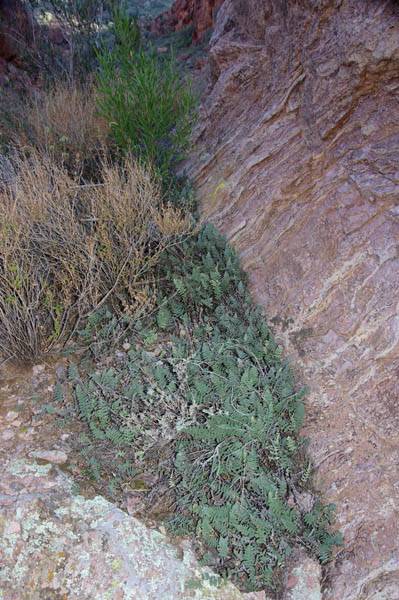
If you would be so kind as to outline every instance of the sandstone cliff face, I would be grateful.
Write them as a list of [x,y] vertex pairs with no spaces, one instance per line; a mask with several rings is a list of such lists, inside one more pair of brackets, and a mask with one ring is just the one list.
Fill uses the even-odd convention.
[[215,224],[239,250],[243,266],[250,274],[254,298],[263,305],[269,322],[293,359],[299,381],[313,388],[307,399],[307,418],[304,433],[311,439],[310,450],[316,465],[316,479],[325,501],[337,503],[338,526],[344,534],[345,547],[338,552],[326,583],[325,600],[399,600],[399,291],[399,4],[385,0],[237,0],[224,3],[218,14],[210,51],[211,83],[203,103],[196,139],[196,153],[187,166],[201,195],[203,216]]
[[161,31],[170,29],[178,31],[193,24],[194,27],[193,36],[192,41],[194,45],[203,43],[207,31],[214,26],[217,11],[225,0],[176,0],[167,13],[154,20],[151,27],[152,31]]

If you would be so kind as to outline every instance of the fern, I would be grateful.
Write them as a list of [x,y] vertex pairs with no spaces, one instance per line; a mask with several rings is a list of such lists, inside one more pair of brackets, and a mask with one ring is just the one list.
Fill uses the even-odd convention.
[[99,462],[94,456],[90,458],[90,462],[91,472],[94,478],[94,479],[99,480],[101,479],[100,466]]
[[255,583],[255,550],[254,545],[248,544],[245,549],[243,556],[242,562],[244,567],[248,574],[249,580],[251,583]]
[[71,362],[69,365],[68,370],[68,378],[70,382],[74,382],[77,381],[78,377],[78,374],[77,369],[75,364]]
[[184,298],[186,296],[187,292],[187,291],[186,287],[182,278],[177,277],[173,277],[173,282],[177,291],[180,295],[180,296]]
[[305,411],[303,403],[299,400],[296,403],[295,407],[295,411],[293,416],[294,418],[296,428],[299,430],[302,425],[305,414]]
[[221,558],[227,558],[229,554],[228,547],[228,538],[226,537],[221,536],[219,539],[218,545],[217,547],[218,553]]
[[158,311],[157,319],[158,327],[161,329],[170,329],[173,325],[173,318],[171,313],[169,309],[165,306],[161,306]]
[[94,421],[89,421],[89,425],[91,432],[95,439],[102,440],[106,439],[106,435],[104,431],[100,428],[97,425]]
[[[204,550],[203,561],[209,561],[241,583],[245,580],[247,589],[256,590],[273,587],[275,577],[296,545],[302,544],[322,562],[328,562],[333,547],[341,542],[339,535],[328,533],[334,508],[316,504],[309,513],[303,514],[288,505],[288,498],[298,487],[303,488],[310,476],[311,464],[305,455],[305,441],[299,435],[305,412],[302,400],[305,390],[296,390],[288,363],[263,318],[261,310],[251,303],[236,252],[228,247],[212,227],[207,225],[181,244],[181,253],[166,251],[158,266],[157,276],[162,284],[153,314],[142,318],[130,341],[131,346],[124,360],[115,367],[103,366],[82,381],[73,372],[74,392],[80,415],[87,423],[92,438],[113,447],[116,454],[125,451],[136,457],[135,464],[143,470],[159,458],[162,477],[167,474],[174,494],[176,511],[168,524],[174,533],[196,535]],[[115,326],[111,314],[108,323],[96,324],[97,330]],[[165,459],[160,449],[165,447],[172,450]],[[124,477],[124,467],[119,467],[118,476]]]
[[75,388],[75,396],[78,402],[78,406],[80,414],[86,419],[90,419],[92,411],[92,404],[89,397],[81,385],[77,385]]
[[58,381],[57,380],[54,391],[54,402],[58,404],[61,404],[63,401],[64,397],[63,393],[63,389],[62,384]]
[[307,465],[303,472],[302,477],[301,475],[300,481],[302,485],[305,485],[309,478],[312,466],[311,461],[308,461]]

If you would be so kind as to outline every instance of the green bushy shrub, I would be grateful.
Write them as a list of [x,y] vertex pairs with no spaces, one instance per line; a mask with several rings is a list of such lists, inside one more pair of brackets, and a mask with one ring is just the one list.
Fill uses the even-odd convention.
[[173,58],[169,60],[162,60],[156,56],[152,48],[147,53],[140,44],[139,31],[136,20],[121,9],[116,9],[113,14],[114,21],[111,30],[113,37],[113,46],[103,44],[97,54],[100,66],[97,80],[100,97],[98,101],[99,113],[109,122],[113,139],[122,151],[131,150],[135,155],[144,159],[159,170],[166,180],[175,163],[186,156],[192,129],[196,116],[196,100],[188,80],[183,84],[180,80]]

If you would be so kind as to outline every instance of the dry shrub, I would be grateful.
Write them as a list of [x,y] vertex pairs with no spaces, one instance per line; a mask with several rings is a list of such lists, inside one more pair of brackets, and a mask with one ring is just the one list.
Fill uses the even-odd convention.
[[56,88],[49,91],[35,91],[22,102],[10,96],[10,106],[4,105],[0,111],[7,114],[9,123],[6,134],[12,145],[19,148],[32,149],[49,157],[58,165],[64,166],[70,173],[83,175],[87,179],[98,176],[99,160],[110,144],[108,123],[96,114],[97,92],[92,81],[88,81],[84,84],[63,82],[59,81]]
[[20,138],[24,131],[27,121],[26,121],[32,103],[15,90],[9,87],[1,90],[0,115],[0,139],[1,147],[3,151],[9,146],[14,146]]
[[78,180],[43,156],[32,154],[29,159],[21,155],[16,161],[16,178],[13,185],[0,191],[0,348],[4,359],[13,358],[22,361],[31,361],[50,351],[57,343],[65,341],[79,323],[105,303],[133,317],[151,301],[150,291],[153,287],[153,268],[166,248],[179,242],[191,229],[190,219],[173,206],[163,206],[159,185],[155,183],[150,171],[129,157],[121,167],[103,163],[103,182],[99,184],[80,185]]
[[15,178],[15,169],[12,160],[8,157],[4,155],[0,152],[0,187],[11,185]]

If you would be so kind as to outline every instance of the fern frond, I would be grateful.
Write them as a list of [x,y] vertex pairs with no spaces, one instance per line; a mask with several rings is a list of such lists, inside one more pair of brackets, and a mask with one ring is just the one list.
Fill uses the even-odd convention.
[[57,404],[61,404],[63,401],[64,397],[63,392],[63,388],[62,384],[58,381],[57,380],[54,391],[54,400]]

